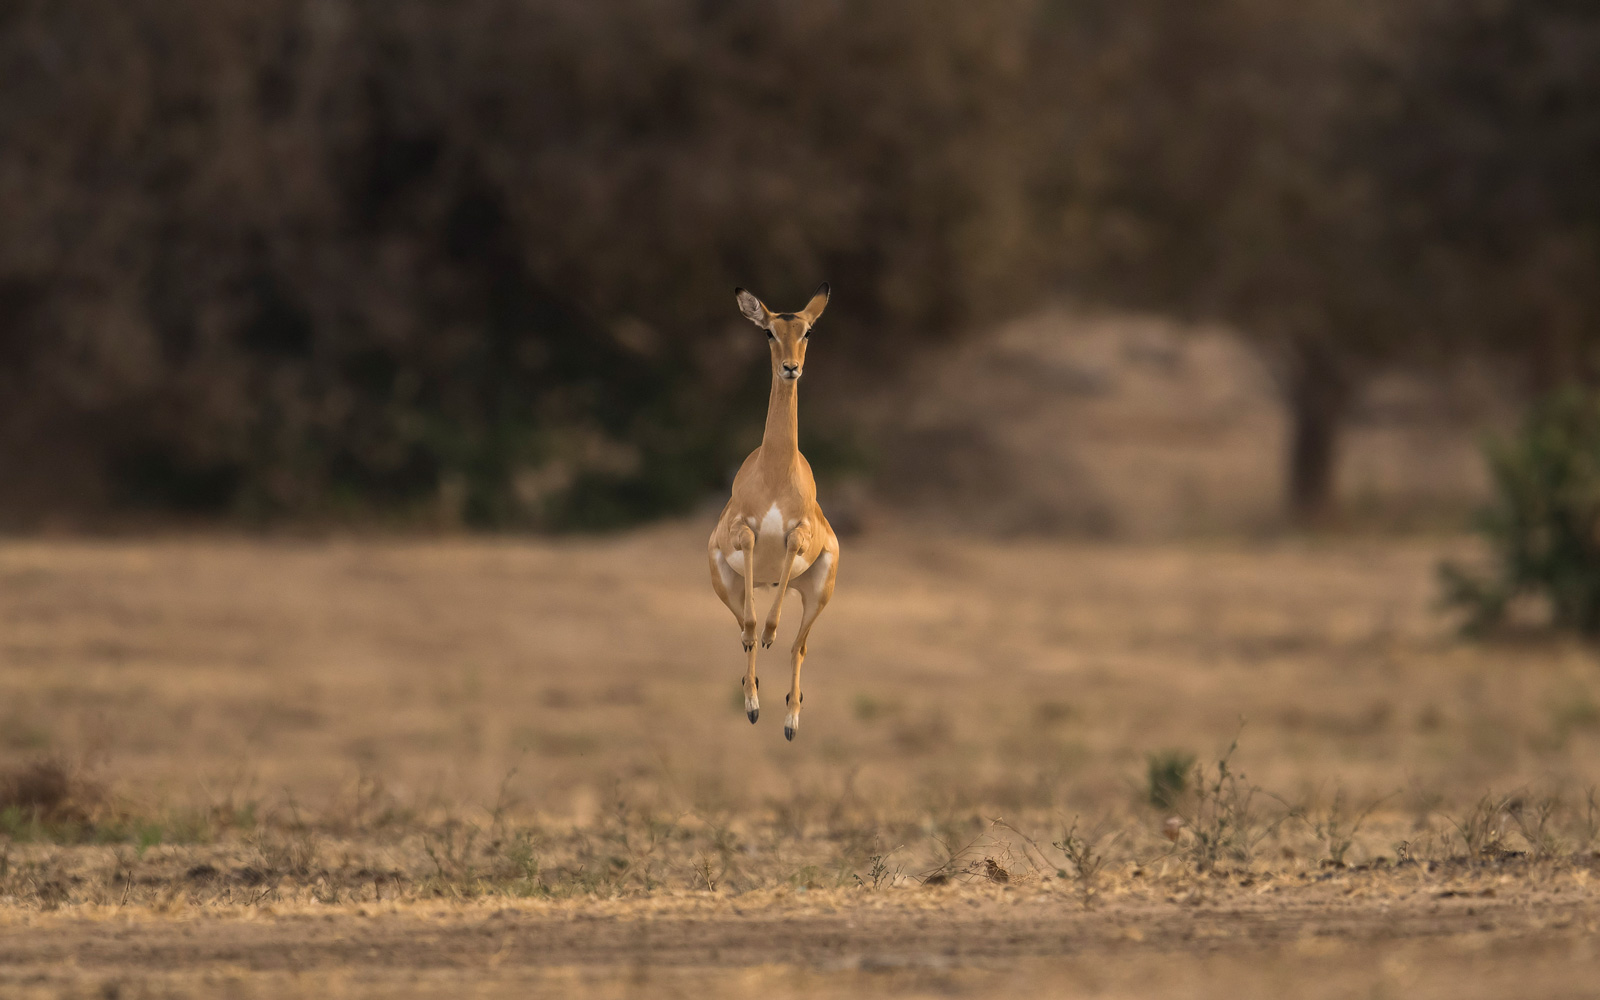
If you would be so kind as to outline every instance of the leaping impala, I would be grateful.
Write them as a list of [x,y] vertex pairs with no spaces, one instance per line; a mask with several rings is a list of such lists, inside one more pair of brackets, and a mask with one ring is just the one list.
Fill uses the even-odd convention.
[[759,683],[755,673],[756,651],[755,586],[778,588],[761,637],[761,648],[770,648],[775,638],[784,597],[791,588],[802,597],[803,618],[791,651],[792,679],[786,700],[785,738],[792,741],[798,726],[802,699],[798,683],[811,627],[833,594],[839,555],[838,540],[818,504],[812,470],[797,446],[797,384],[802,375],[810,330],[829,300],[829,286],[824,282],[800,313],[774,313],[744,288],[734,290],[742,314],[767,332],[773,374],[763,442],[742,464],[733,483],[731,497],[708,543],[712,588],[738,619],[748,660],[742,683],[746,714],[752,724],[759,718]]

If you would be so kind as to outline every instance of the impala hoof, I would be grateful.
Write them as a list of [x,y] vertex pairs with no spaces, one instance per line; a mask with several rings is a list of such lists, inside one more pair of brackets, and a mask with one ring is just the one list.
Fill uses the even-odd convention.
[[752,678],[754,682],[753,686],[745,691],[744,706],[747,717],[750,723],[755,724],[759,717],[759,703],[758,699],[759,683],[759,678]]
[[793,726],[785,725],[784,732],[786,740],[792,742],[795,736],[796,730]]
[[753,724],[757,723],[759,716],[759,708],[750,708],[745,712],[750,723]]

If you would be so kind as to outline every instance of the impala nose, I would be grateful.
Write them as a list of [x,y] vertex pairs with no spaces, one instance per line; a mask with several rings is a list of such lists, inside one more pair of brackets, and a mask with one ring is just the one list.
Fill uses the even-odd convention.
[[789,379],[794,379],[800,377],[800,366],[795,363],[784,362],[782,365],[782,376]]

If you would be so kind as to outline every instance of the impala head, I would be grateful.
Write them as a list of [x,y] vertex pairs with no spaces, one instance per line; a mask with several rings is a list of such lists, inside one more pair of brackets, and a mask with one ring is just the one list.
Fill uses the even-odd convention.
[[802,311],[795,313],[773,313],[756,296],[742,288],[736,288],[736,297],[742,314],[765,331],[768,338],[774,376],[789,382],[797,381],[803,373],[806,349],[812,326],[823,312],[829,299],[830,291],[827,283],[823,283]]

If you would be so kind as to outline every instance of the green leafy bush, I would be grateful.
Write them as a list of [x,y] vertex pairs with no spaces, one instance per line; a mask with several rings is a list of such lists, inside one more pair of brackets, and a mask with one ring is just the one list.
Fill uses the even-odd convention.
[[1196,761],[1195,755],[1186,751],[1168,749],[1146,755],[1147,768],[1145,800],[1157,809],[1168,810],[1173,808],[1188,789],[1191,774]]
[[1495,498],[1479,517],[1479,528],[1493,549],[1494,567],[1488,576],[1479,576],[1449,562],[1440,567],[1447,604],[1468,610],[1465,629],[1477,634],[1502,622],[1512,599],[1528,594],[1548,601],[1552,626],[1600,636],[1600,393],[1570,387],[1547,398],[1532,410],[1518,434],[1485,447],[1495,486]]

